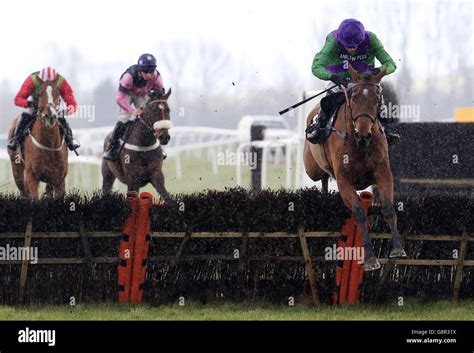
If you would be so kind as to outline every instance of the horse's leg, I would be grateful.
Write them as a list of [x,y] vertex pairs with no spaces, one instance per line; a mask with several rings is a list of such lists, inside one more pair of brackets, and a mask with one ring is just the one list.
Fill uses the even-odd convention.
[[51,183],[47,183],[45,190],[45,193],[46,197],[51,198],[53,198],[54,188],[52,184]]
[[114,175],[110,169],[107,164],[107,161],[104,159],[102,159],[102,166],[101,168],[103,180],[102,187],[102,193],[105,194],[110,194],[112,190],[115,179],[116,179]]
[[55,185],[54,190],[54,198],[57,199],[63,199],[65,195],[65,179],[62,179]]
[[389,255],[390,258],[402,258],[407,257],[406,253],[403,248],[400,235],[398,231],[397,222],[397,216],[393,204],[393,177],[388,165],[387,164],[375,171],[374,175],[381,203],[381,210],[385,220],[389,226],[391,231],[391,235],[392,249]]
[[139,192],[140,187],[139,184],[135,184],[136,183],[132,184],[128,184],[127,187],[127,192]]
[[328,185],[329,175],[325,174],[322,178],[321,180],[322,186],[322,190],[323,194],[328,194]]
[[339,173],[336,176],[339,191],[344,203],[353,213],[357,224],[361,230],[363,240],[364,252],[364,270],[368,271],[380,269],[380,265],[374,254],[371,241],[368,235],[367,222],[367,216],[364,209],[359,200],[356,190],[352,184],[351,179],[343,173]]
[[151,178],[151,182],[154,187],[162,198],[166,201],[170,200],[170,196],[168,192],[165,187],[165,178],[163,173],[161,169],[159,169],[152,174]]
[[38,200],[38,190],[39,180],[37,180],[32,170],[30,169],[26,169],[25,172],[25,188],[28,194],[28,196],[34,200]]
[[19,156],[15,155],[11,162],[12,164],[12,171],[15,183],[19,190],[22,197],[26,197],[27,195],[27,191],[25,187],[24,169],[24,165],[22,161],[20,163],[19,158]]

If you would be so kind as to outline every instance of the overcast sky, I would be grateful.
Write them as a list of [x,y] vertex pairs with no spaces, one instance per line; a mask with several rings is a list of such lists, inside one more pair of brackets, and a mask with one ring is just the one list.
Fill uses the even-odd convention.
[[[38,1],[26,0],[20,1],[0,1],[0,24],[1,37],[0,76],[20,85],[27,74],[47,65],[57,66],[51,54],[54,46],[62,49],[75,48],[92,69],[81,74],[81,83],[108,76],[119,77],[118,67],[125,67],[136,62],[137,56],[143,52],[154,52],[160,61],[160,53],[154,51],[157,42],[178,38],[187,40],[191,43],[202,40],[216,41],[227,48],[238,58],[244,58],[261,70],[259,78],[271,84],[272,78],[279,73],[278,61],[289,62],[311,78],[310,65],[314,55],[324,43],[311,41],[311,31],[316,22],[324,22],[328,32],[336,28],[343,18],[356,16],[366,25],[366,29],[376,32],[383,42],[390,36],[399,37],[401,33],[390,32],[370,9],[377,1],[359,1],[346,6],[347,2],[324,2],[312,0],[276,1],[256,0],[222,1],[150,0],[128,1],[119,0],[109,1],[86,0],[76,1],[44,0]],[[435,24],[430,21],[431,2],[419,2],[422,12],[417,12],[408,33],[413,37],[412,47],[414,54],[424,41],[422,29],[431,26],[441,26],[448,31],[454,26],[464,25],[472,34],[472,2],[465,1],[471,11],[470,23],[458,24],[455,18],[446,18],[443,24]],[[422,62],[415,60],[410,64],[415,66],[420,75],[427,72]],[[396,61],[399,56],[395,48],[387,48]],[[396,16],[396,12],[380,16]],[[464,45],[473,46],[472,40]],[[472,64],[472,55],[467,60]]]

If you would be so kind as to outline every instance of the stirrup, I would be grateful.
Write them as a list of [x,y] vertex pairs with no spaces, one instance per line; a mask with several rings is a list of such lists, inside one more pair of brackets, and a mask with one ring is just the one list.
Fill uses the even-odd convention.
[[81,145],[78,140],[77,140],[73,138],[72,137],[69,141],[69,145],[73,147],[72,150],[73,148],[73,150],[81,147]]
[[306,133],[306,136],[305,136],[308,141],[313,144],[318,144],[322,142],[323,142],[324,136],[324,134],[323,129],[319,128],[320,129],[316,129],[313,131]]
[[19,145],[18,141],[15,139],[13,138],[8,141],[7,146],[9,149],[14,151],[18,149],[18,145]]
[[117,161],[118,157],[116,154],[111,151],[105,151],[103,155],[103,158],[110,161]]
[[118,159],[119,155],[119,150],[120,146],[119,145],[115,146],[109,145],[109,146],[103,154],[103,158],[110,161],[115,161]]
[[388,134],[385,130],[385,133],[387,141],[388,144],[391,145],[395,144],[399,142],[401,138],[401,136],[399,133],[393,132],[388,132]]

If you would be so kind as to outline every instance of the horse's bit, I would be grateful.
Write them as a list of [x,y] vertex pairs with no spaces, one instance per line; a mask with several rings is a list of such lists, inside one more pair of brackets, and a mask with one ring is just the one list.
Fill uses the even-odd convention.
[[[153,127],[152,127],[141,118],[141,115],[138,119],[148,130],[154,133],[154,131]],[[147,105],[151,105],[157,103],[167,103],[167,101],[163,99],[155,99],[157,100],[153,100],[147,103]],[[164,105],[163,107],[159,107],[162,114],[162,119],[159,119],[159,121],[161,120],[165,120],[165,116],[164,109],[165,111]]]

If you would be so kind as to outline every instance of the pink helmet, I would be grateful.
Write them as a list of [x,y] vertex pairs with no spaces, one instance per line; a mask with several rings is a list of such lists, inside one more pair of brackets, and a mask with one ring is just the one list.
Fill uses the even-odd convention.
[[38,75],[41,80],[44,81],[54,81],[57,77],[57,73],[55,69],[50,67],[47,67],[40,70]]

